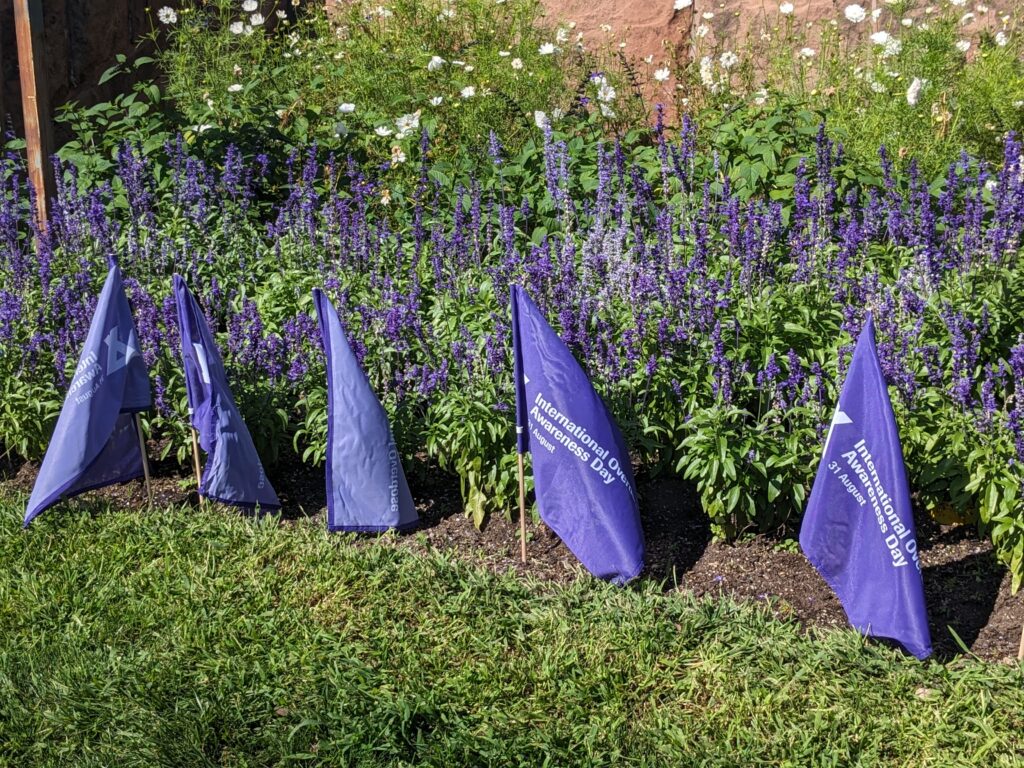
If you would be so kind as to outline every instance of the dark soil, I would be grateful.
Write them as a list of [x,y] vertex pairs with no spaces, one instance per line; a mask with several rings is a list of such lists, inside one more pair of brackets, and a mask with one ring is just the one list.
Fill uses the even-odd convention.
[[[641,578],[655,580],[667,590],[702,595],[720,595],[761,604],[781,618],[795,618],[808,630],[847,627],[846,614],[830,589],[793,543],[759,536],[733,545],[714,541],[693,486],[681,480],[640,478],[641,513],[647,546],[647,566]],[[945,660],[963,652],[955,635],[979,658],[997,661],[1015,662],[1024,616],[1024,595],[1010,596],[1010,576],[995,558],[990,543],[969,526],[941,526],[918,513],[918,534],[933,643],[938,657]],[[497,572],[511,571],[548,581],[565,582],[587,576],[575,558],[552,531],[540,522],[528,521],[528,563],[521,563],[518,522],[492,516],[479,531],[463,513],[457,480],[420,461],[409,476],[422,524],[416,531],[399,537],[398,545],[415,551],[442,550]],[[271,478],[283,505],[282,522],[325,514],[324,472],[296,463],[276,466]],[[171,461],[153,463],[153,498],[158,505],[197,504],[194,477]],[[0,462],[0,484],[28,493],[36,475],[36,465]],[[146,505],[146,496],[141,480],[94,492],[129,509]]]

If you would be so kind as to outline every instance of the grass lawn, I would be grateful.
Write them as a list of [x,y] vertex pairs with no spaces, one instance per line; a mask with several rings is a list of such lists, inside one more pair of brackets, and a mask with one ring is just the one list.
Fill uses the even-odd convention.
[[8,495],[0,501],[0,764],[16,766],[393,765],[473,766],[774,765],[1020,765],[1024,760],[1024,676],[1019,668],[968,660],[920,663],[889,649],[863,643],[853,631],[806,637],[794,622],[779,622],[765,611],[715,600],[696,601],[647,582],[622,590],[588,579],[564,588],[479,571],[439,553],[424,557],[395,549],[388,537],[357,547],[348,536],[326,534],[321,520],[284,524],[240,518],[234,512],[179,509],[117,511],[98,503],[72,503],[44,513],[27,532],[19,527],[25,499]]

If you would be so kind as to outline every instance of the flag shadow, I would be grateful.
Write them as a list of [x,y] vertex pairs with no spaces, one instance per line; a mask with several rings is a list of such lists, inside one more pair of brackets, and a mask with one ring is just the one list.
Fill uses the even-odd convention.
[[0,456],[0,482],[6,482],[16,477],[24,464],[24,460],[16,457],[8,456]]
[[709,520],[703,509],[695,485],[676,477],[639,478],[640,513],[646,544],[646,566],[642,577],[664,583],[667,589],[672,589],[677,581],[699,561],[712,538]]
[[[1006,569],[998,561],[990,547],[923,568],[925,593],[935,657],[940,660],[947,660],[964,653],[951,631],[950,627],[969,649],[973,647],[981,632],[989,622],[996,604]],[[929,550],[977,539],[972,527],[960,526],[951,530],[937,533],[929,543]]]

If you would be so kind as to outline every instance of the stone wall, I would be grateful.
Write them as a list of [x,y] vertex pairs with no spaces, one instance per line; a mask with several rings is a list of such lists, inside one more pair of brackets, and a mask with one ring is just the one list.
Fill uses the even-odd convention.
[[[703,23],[709,28],[709,38],[733,44],[745,39],[749,32],[760,33],[779,21],[779,0],[693,0],[687,7],[676,10],[674,0],[543,0],[549,23],[576,22],[576,28],[592,46],[596,42],[626,43],[624,52],[638,59],[651,55],[655,62],[667,62],[690,51],[693,32]],[[870,12],[874,7],[884,10],[880,22],[885,28],[892,28],[891,6],[883,0],[790,0],[794,8],[792,17],[800,23],[817,25],[828,20],[843,18],[843,9],[856,1]],[[962,13],[973,12],[974,20],[967,25],[968,30],[993,23],[999,14],[1020,12],[1024,0],[968,0],[956,10]],[[913,16],[921,17],[925,6],[949,8],[949,0],[922,1]],[[862,35],[874,30],[869,21],[857,29]],[[610,33],[601,28],[611,27]]]

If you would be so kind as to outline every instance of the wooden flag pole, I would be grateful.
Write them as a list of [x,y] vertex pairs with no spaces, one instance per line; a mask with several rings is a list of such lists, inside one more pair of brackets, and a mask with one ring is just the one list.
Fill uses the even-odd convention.
[[149,462],[139,414],[135,412],[134,418],[142,460],[145,486],[149,505],[153,506],[153,500]]
[[[197,494],[199,489],[201,486],[201,475],[199,449],[197,432],[195,428],[191,426],[191,436],[194,466],[194,471],[197,483]],[[202,500],[200,495],[200,504]]]
[[1024,661],[1024,626],[1022,626],[1022,630],[1018,653],[1017,657],[1018,661]]
[[526,536],[526,519],[524,470],[523,453],[517,453],[519,492],[520,529],[521,551],[521,558],[523,563],[527,563]]

